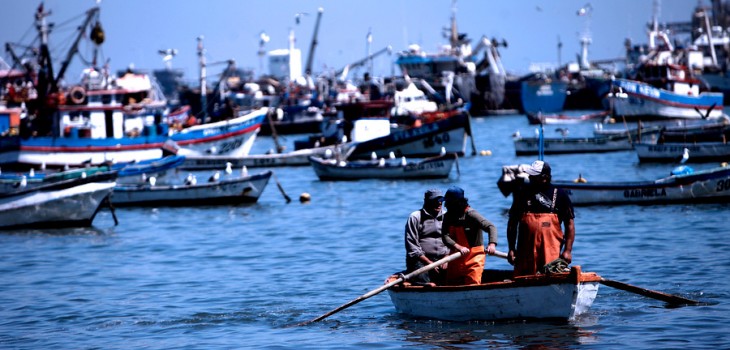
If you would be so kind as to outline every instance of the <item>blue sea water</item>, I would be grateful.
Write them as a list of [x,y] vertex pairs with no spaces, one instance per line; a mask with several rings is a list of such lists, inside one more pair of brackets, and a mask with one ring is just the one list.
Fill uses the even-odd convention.
[[[503,165],[530,163],[534,157],[515,157],[510,135],[517,130],[528,136],[534,129],[522,115],[474,118],[475,150],[491,150],[492,156],[463,156],[448,180],[320,182],[309,167],[274,168],[278,180],[293,202],[288,204],[272,182],[255,205],[189,208],[120,208],[115,212],[121,224],[115,227],[109,211],[100,212],[92,228],[0,232],[0,348],[7,349],[289,349],[396,348],[423,349],[446,348],[618,348],[655,349],[727,348],[730,343],[730,281],[729,203],[653,206],[601,206],[577,208],[574,263],[608,278],[708,302],[705,306],[670,308],[659,301],[603,286],[589,313],[572,322],[448,322],[410,318],[397,314],[384,292],[318,322],[301,328],[295,325],[325,313],[381,285],[388,275],[404,268],[403,230],[408,213],[420,207],[425,189],[462,186],[472,206],[499,227],[499,250],[506,250],[505,229],[510,198],[504,198],[495,185]],[[639,180],[668,175],[675,164],[639,164],[634,152],[548,156],[555,179],[575,179],[579,173],[590,181]],[[572,135],[590,135],[592,124],[569,126]],[[270,138],[259,138],[255,150],[261,152],[274,145]],[[510,268],[504,260],[487,258],[488,268]],[[312,201],[304,205],[295,200],[303,192],[311,193]],[[552,127],[545,127],[546,136],[556,135]],[[718,164],[695,164],[697,170]],[[284,141],[291,144],[297,136],[288,136]]]

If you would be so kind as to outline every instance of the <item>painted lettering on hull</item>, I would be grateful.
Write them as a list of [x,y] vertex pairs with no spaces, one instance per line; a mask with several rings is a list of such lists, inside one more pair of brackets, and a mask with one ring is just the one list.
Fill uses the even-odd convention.
[[663,197],[667,197],[666,189],[648,188],[650,189],[633,189],[624,191],[624,198],[644,198]]

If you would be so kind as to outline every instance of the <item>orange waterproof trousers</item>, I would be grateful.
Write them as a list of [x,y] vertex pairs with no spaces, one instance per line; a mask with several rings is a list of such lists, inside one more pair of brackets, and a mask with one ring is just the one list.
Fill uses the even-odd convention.
[[[470,253],[466,256],[463,256],[449,263],[447,270],[446,285],[459,285],[480,284],[485,262],[485,254],[484,247],[481,245],[474,247],[470,247]],[[451,227],[449,234],[456,243],[465,247],[469,247],[469,244],[465,234],[463,227]],[[452,251],[454,254],[456,251]]]
[[535,274],[546,264],[560,257],[561,246],[563,241],[563,234],[557,214],[551,213],[524,213],[519,224],[516,256],[514,268],[514,276],[531,275]]

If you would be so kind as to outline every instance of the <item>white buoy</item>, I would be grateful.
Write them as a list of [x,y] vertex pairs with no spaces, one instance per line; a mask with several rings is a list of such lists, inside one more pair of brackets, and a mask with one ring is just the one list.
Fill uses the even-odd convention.
[[309,193],[305,192],[301,194],[299,200],[300,198],[300,202],[303,203],[309,202],[311,200],[311,196]]

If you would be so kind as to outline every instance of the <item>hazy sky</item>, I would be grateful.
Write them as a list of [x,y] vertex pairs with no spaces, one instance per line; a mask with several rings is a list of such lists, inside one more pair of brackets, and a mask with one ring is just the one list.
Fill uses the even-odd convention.
[[[186,79],[193,80],[198,76],[197,37],[203,35],[209,63],[234,59],[239,67],[254,69],[258,73],[261,66],[258,54],[260,33],[264,32],[271,38],[264,48],[268,51],[287,47],[289,31],[293,28],[305,62],[308,54],[318,7],[324,8],[314,60],[314,72],[320,72],[325,69],[338,69],[367,56],[367,32],[372,31],[372,53],[390,44],[395,52],[405,50],[411,44],[419,44],[425,51],[434,51],[447,42],[442,35],[442,29],[449,26],[452,4],[450,0],[374,0],[368,1],[316,0],[210,0],[206,1],[160,0],[105,0],[101,2],[101,23],[107,35],[99,56],[109,60],[114,72],[133,63],[138,69],[163,69],[162,56],[156,52],[161,49],[174,48],[180,52],[173,61],[173,68],[184,68]],[[505,69],[516,74],[526,73],[531,63],[558,63],[557,38],[563,42],[561,53],[562,63],[575,60],[580,49],[579,40],[588,23],[593,41],[589,52],[592,60],[624,57],[624,39],[629,38],[636,43],[646,43],[646,25],[652,17],[653,0],[604,0],[600,1],[572,0],[461,0],[456,3],[459,32],[467,34],[475,42],[484,35],[508,41],[508,48],[500,48]],[[58,61],[64,55],[74,35],[73,29],[82,22],[84,12],[96,4],[95,0],[46,0],[45,7],[53,12],[48,21],[56,23],[57,28],[50,38],[52,53]],[[3,19],[0,23],[0,41],[30,43],[36,35],[33,25],[34,14],[39,2],[31,0],[2,0]],[[659,22],[689,21],[694,8],[699,2],[695,0],[662,0]],[[389,75],[396,56],[381,55],[374,63],[375,75]],[[65,80],[75,83],[82,67],[82,60],[76,57]],[[576,15],[577,11],[590,2],[592,9],[590,17]],[[91,45],[81,45],[81,55],[88,60],[92,57]],[[209,67],[209,76],[219,73],[224,65]],[[295,24],[296,13],[302,13],[300,24]],[[9,62],[8,55],[3,51],[3,58]],[[362,75],[364,69],[353,73]]]

